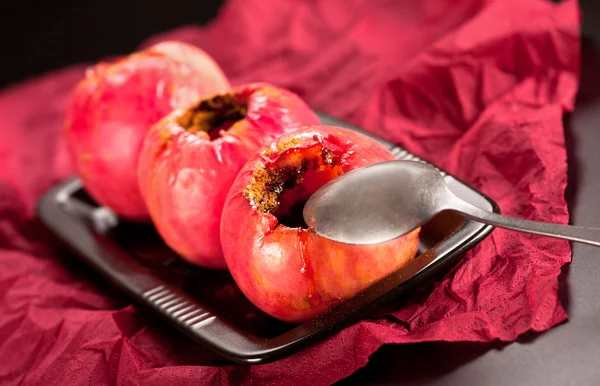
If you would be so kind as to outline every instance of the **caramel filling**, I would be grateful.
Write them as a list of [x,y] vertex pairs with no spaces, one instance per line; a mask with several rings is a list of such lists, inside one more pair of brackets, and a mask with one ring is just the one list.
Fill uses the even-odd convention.
[[182,115],[177,118],[177,123],[190,132],[206,132],[212,141],[218,138],[235,123],[245,118],[247,113],[247,98],[233,94],[216,95],[209,99],[203,100],[193,107],[185,111]]
[[321,145],[321,143],[308,148],[297,148],[288,150],[271,165],[262,165],[256,168],[253,174],[251,182],[244,190],[244,195],[250,202],[254,209],[260,212],[273,214],[278,220],[279,224],[292,228],[308,228],[304,221],[302,213],[305,203],[320,187],[344,173],[339,161],[339,157]]

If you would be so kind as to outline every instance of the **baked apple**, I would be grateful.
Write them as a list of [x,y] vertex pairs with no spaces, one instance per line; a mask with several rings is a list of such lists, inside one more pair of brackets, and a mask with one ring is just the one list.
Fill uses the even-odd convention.
[[259,308],[275,318],[292,323],[303,322],[324,312],[407,264],[416,255],[420,228],[400,238],[376,245],[346,245],[322,238],[307,228],[302,215],[304,205],[310,196],[325,184],[346,172],[372,164],[396,159],[386,148],[369,137],[350,130],[336,127],[316,126],[301,129],[281,137],[246,164],[233,183],[223,210],[221,226],[221,237],[225,258],[233,278],[246,297]]
[[122,217],[134,221],[144,221],[149,219],[147,209],[139,191],[137,180],[137,163],[140,149],[145,135],[152,125],[176,108],[190,103],[205,95],[225,91],[230,87],[227,79],[217,64],[203,50],[178,42],[163,42],[120,59],[113,63],[99,63],[88,71],[84,79],[75,87],[66,116],[66,140],[76,171],[89,195],[100,204],[109,207]]
[[291,92],[265,83],[257,83],[240,86],[226,93],[214,95],[185,108],[177,109],[154,126],[148,133],[141,152],[139,164],[139,185],[154,224],[164,241],[185,260],[196,265],[213,269],[226,269],[221,246],[219,231],[222,208],[232,183],[241,168],[256,151],[282,134],[304,125],[319,124],[319,118],[300,98]]

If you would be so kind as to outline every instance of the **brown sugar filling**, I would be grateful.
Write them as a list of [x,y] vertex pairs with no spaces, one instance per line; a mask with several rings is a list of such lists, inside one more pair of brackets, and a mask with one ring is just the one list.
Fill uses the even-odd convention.
[[319,144],[308,148],[299,148],[287,150],[273,165],[261,165],[255,169],[250,184],[245,187],[244,194],[245,198],[249,200],[252,206],[259,212],[273,214],[278,220],[279,224],[292,228],[308,228],[304,221],[302,213],[305,204],[312,194],[325,184],[344,173],[339,161],[339,157]]
[[236,122],[245,118],[247,113],[247,98],[245,97],[233,94],[225,94],[215,96],[211,98],[203,100],[193,107],[185,111],[182,115],[177,118],[177,123],[189,132],[206,132],[212,140],[219,138],[222,131],[226,131]]

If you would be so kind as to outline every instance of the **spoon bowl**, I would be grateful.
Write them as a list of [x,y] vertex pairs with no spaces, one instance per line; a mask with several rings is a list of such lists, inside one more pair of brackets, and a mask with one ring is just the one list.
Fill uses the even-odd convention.
[[376,164],[346,173],[323,186],[309,198],[303,210],[304,219],[307,225],[320,236],[339,242],[349,244],[375,244],[391,240],[406,234],[424,224],[441,211],[449,210],[457,212],[468,218],[486,224],[529,233],[570,240],[600,246],[600,229],[539,222],[504,216],[476,207],[455,195],[447,186],[440,172],[434,167],[419,161],[390,161]]

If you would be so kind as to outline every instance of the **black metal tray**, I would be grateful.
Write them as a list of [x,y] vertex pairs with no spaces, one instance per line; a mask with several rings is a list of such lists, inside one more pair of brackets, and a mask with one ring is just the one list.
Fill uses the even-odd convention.
[[[448,213],[439,214],[422,228],[418,257],[402,269],[384,279],[322,316],[300,325],[290,325],[274,319],[253,306],[241,293],[228,273],[217,273],[188,265],[164,244],[152,226],[131,224],[121,220],[109,210],[95,204],[85,193],[79,180],[71,179],[54,188],[41,198],[37,207],[37,216],[46,227],[80,258],[135,301],[158,314],[171,325],[195,340],[233,362],[242,363],[265,363],[284,357],[334,333],[379,309],[389,301],[430,279],[457,261],[463,252],[471,248],[487,236],[494,228]],[[499,212],[498,206],[489,198],[441,170],[451,190],[469,202],[484,209]],[[390,149],[398,159],[424,161],[407,151],[383,140],[376,138]],[[369,135],[356,127],[321,114],[323,124],[342,126]]]

